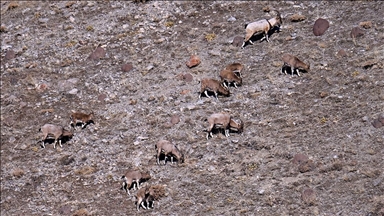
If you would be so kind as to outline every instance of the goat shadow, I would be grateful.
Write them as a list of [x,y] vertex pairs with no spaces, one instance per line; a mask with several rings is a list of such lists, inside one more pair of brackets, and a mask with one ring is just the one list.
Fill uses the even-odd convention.
[[[222,133],[221,134],[225,136],[225,130],[223,128],[219,128],[213,127],[211,131],[212,133],[212,135],[218,134]],[[229,133],[234,132],[236,131],[230,130],[229,129]],[[205,130],[204,128],[204,132],[207,132],[206,128]]]
[[[208,91],[207,92],[208,96],[210,96],[212,98],[216,99],[215,96],[214,92]],[[203,91],[201,94],[200,92],[198,93],[200,97],[203,97],[208,98]],[[223,97],[227,97],[225,96],[220,93],[218,93],[218,98]]]
[[[70,141],[72,138],[68,136],[63,136],[61,139],[61,143],[62,145]],[[44,142],[46,144],[44,145],[49,144],[53,144],[55,141],[54,137],[47,137]],[[43,149],[42,142],[44,141],[40,140],[36,143],[41,143],[40,145]],[[56,144],[57,147],[60,144]]]
[[[81,127],[82,125],[82,123],[80,122],[75,123],[77,124],[73,124],[72,122],[71,127],[76,128],[74,127],[78,128],[76,127]],[[81,129],[85,129],[89,124],[94,124],[94,121],[92,120],[88,121],[84,126],[85,127]]]
[[[261,34],[257,34],[252,36],[250,39],[252,42],[260,41],[260,44],[262,41],[266,41],[266,38],[263,39],[264,35],[262,32]],[[268,31],[268,37],[270,41],[271,36],[276,32],[281,32],[280,27],[276,26],[274,27]],[[249,44],[250,44],[248,40],[245,45],[244,46],[244,47],[248,45]]]
[[[229,83],[231,82],[224,81],[225,84],[229,87],[237,88],[236,87],[234,83]],[[236,72],[235,75],[238,77],[240,77],[239,73]],[[236,86],[240,86],[242,85],[238,85]]]
[[[167,165],[168,162],[171,162],[171,156],[167,156],[164,154],[160,154],[159,158],[160,162],[160,165],[164,165],[165,166],[166,165]],[[174,156],[173,158],[173,162],[177,164],[179,164],[179,160]],[[164,161],[167,157],[167,159],[165,163],[166,164],[164,164]],[[156,159],[156,154],[155,157]],[[172,166],[172,163],[171,164]]]
[[[125,189],[129,190],[133,189],[135,184],[136,186],[136,188],[138,191],[137,187],[138,189],[138,184],[136,182],[132,182],[129,188],[127,188],[127,185],[124,185],[120,187],[120,190],[127,190]],[[141,184],[149,180],[145,180],[141,179],[139,182],[139,184]]]
[[[290,69],[292,68],[286,65],[283,65],[281,69],[281,73],[284,74],[285,74],[284,71],[288,72],[286,73],[290,75],[291,75],[291,76],[295,74],[297,75],[296,71],[295,70],[293,71]],[[307,73],[307,72],[306,70],[298,69],[299,71],[299,73]]]

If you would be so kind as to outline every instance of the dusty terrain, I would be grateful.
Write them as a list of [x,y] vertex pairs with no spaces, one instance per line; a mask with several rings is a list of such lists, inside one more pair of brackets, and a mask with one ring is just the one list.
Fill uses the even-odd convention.
[[[257,215],[384,215],[384,127],[374,127],[372,122],[384,113],[384,36],[383,3],[379,1],[360,2],[320,1],[249,2],[243,1],[227,2],[149,1],[145,3],[110,1],[93,2],[81,1],[42,2],[1,0],[1,215]],[[161,184],[166,186],[166,196],[157,202],[154,209],[136,211],[134,196],[129,197],[121,188],[121,177],[129,168],[151,172],[152,178],[144,184]],[[198,101],[199,81],[205,77],[218,78],[219,71],[232,62],[240,62],[245,65],[243,85],[236,89],[231,87],[231,96],[215,99],[203,97]],[[95,114],[94,123],[81,130],[76,130],[73,138],[56,149],[49,143],[44,150],[40,146],[38,128],[46,123],[58,124],[69,128],[71,110]],[[272,17],[267,10],[279,10],[283,17],[282,30],[271,35],[269,43],[256,41],[242,49],[231,44],[235,36],[245,37],[244,23]],[[233,133],[227,138],[219,132],[207,141],[203,130],[209,125],[203,120],[213,113],[226,111],[245,122],[244,132],[240,134]],[[185,153],[185,163],[162,166],[156,165],[154,144],[161,139],[169,139]],[[311,65],[311,71],[299,77],[281,74],[281,53],[291,53]],[[327,19],[331,27],[321,36],[313,36],[312,27],[317,18]],[[185,64],[193,53],[201,57],[201,64],[190,69]],[[365,32],[354,44],[350,35],[351,29],[358,26]],[[293,14],[306,16],[304,20],[293,23],[290,18]],[[106,52],[90,56],[99,44]],[[193,79],[182,79],[182,74],[191,74]],[[122,71],[123,64],[132,64],[132,70],[128,66]],[[172,117],[181,121],[171,124]]]

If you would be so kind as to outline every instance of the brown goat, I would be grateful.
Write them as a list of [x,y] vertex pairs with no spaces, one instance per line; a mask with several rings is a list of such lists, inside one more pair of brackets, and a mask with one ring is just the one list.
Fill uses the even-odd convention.
[[[225,69],[221,71],[219,77],[220,75],[221,81],[222,81],[224,86],[228,88],[232,83],[237,89],[237,85],[242,85],[242,78],[237,76],[234,72],[230,70]],[[228,86],[225,84],[228,83]]]
[[156,185],[152,186],[147,186],[139,190],[136,195],[137,200],[136,207],[139,212],[140,205],[145,209],[154,207],[154,201],[158,200],[162,197],[165,196],[165,190],[164,186],[160,185]]
[[242,77],[242,73],[241,73],[244,68],[244,66],[240,63],[233,63],[228,65],[224,68],[227,70],[230,70],[235,73],[235,75],[239,76],[237,77]]
[[149,205],[147,199],[149,195],[149,186],[145,186],[147,187],[144,187],[138,190],[137,194],[135,195],[137,199],[136,207],[139,212],[139,210],[141,204],[142,208],[147,209],[148,205]]
[[282,55],[282,59],[284,63],[282,70],[283,73],[287,74],[286,66],[291,68],[291,75],[293,76],[294,71],[296,71],[297,75],[300,76],[299,71],[300,70],[304,70],[308,73],[310,69],[310,65],[303,62],[295,56],[286,53]]
[[81,123],[82,129],[86,127],[86,125],[91,124],[89,123],[94,123],[93,118],[94,118],[94,114],[93,111],[89,114],[88,114],[77,112],[73,112],[70,117],[71,121],[70,125],[76,130],[76,125],[79,123]]
[[184,156],[182,152],[174,145],[170,142],[166,140],[160,140],[159,142],[155,144],[155,149],[157,150],[157,154],[156,156],[157,160],[157,164],[160,165],[160,155],[163,154],[165,155],[164,165],[166,164],[167,156],[170,156],[171,158],[171,163],[173,163],[173,158],[174,156],[177,160],[178,161],[182,163],[184,162]]
[[261,20],[247,24],[245,25],[246,33],[246,34],[242,47],[243,49],[247,41],[249,41],[252,45],[254,43],[250,40],[253,35],[261,34],[262,33],[264,37],[260,40],[266,39],[269,43],[268,32],[275,27],[279,27],[282,23],[282,19],[280,14],[277,10],[276,12],[276,16],[268,20],[268,19]]
[[[135,185],[136,185],[139,190],[140,186],[140,182],[141,183],[150,179],[151,179],[151,177],[149,173],[145,172],[141,172],[137,170],[131,170],[130,172],[129,170],[126,174],[122,176],[123,182],[123,186],[122,188],[130,195],[129,189],[130,189],[132,185],[134,190],[136,189]],[[134,184],[135,182],[136,184]]]
[[230,92],[228,88],[224,86],[223,86],[221,82],[217,80],[208,78],[204,78],[206,79],[201,80],[201,88],[200,92],[199,99],[201,98],[201,94],[203,93],[209,98],[211,97],[208,95],[208,91],[213,92],[215,95],[215,97],[218,101],[218,93],[219,93],[225,96],[229,96],[230,94]]
[[236,131],[239,133],[242,133],[244,125],[242,121],[241,120],[238,122],[232,119],[232,118],[229,114],[225,113],[215,113],[210,116],[207,119],[209,123],[209,126],[207,130],[207,141],[209,138],[209,136],[213,137],[212,134],[212,130],[213,128],[218,129],[224,129],[225,135],[227,138],[229,135],[229,130]]
[[38,130],[41,131],[43,133],[42,142],[42,148],[45,148],[45,141],[49,136],[49,135],[54,137],[54,148],[55,148],[57,141],[59,144],[61,148],[62,146],[62,144],[61,144],[63,137],[72,138],[73,134],[73,133],[67,130],[66,130],[61,126],[50,124],[45,124]]

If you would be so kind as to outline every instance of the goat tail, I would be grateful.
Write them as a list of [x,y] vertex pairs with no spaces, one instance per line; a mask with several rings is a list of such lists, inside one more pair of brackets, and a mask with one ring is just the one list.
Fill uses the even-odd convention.
[[245,24],[245,27],[244,28],[246,29],[248,25],[249,24]]
[[41,132],[41,126],[38,131],[39,132]]

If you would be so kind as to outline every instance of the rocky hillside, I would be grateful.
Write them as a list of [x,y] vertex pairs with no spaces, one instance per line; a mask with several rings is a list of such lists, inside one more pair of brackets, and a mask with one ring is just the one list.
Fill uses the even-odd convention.
[[[384,215],[384,126],[384,36],[383,3],[379,1],[151,1],[142,2],[121,1],[1,1],[1,215],[276,215]],[[165,186],[165,196],[155,202],[154,209],[136,211],[134,189],[129,197],[123,190],[121,176],[132,168],[151,173],[152,178],[143,184]],[[244,64],[243,84],[237,88],[230,87],[231,95],[217,99],[202,96],[199,101],[200,80],[207,78],[219,79],[219,72],[234,61]],[[283,23],[279,31],[271,32],[269,41],[255,41],[241,49],[242,41],[232,40],[245,37],[244,25],[250,22],[272,18],[276,10],[281,12]],[[231,133],[229,138],[218,132],[208,141],[204,130],[209,126],[205,120],[210,114],[224,111],[230,113],[234,118],[244,120],[244,133]],[[73,138],[54,149],[52,144],[46,144],[46,148],[41,148],[39,128],[46,123],[61,125],[74,132]],[[157,166],[154,144],[162,139],[167,139],[176,145],[185,155],[185,162]],[[283,53],[290,53],[310,65],[310,71],[299,76],[281,73]],[[69,117],[72,111],[95,114],[94,123],[81,130],[71,130]],[[329,21],[329,28],[320,36],[313,35],[313,26],[318,17]],[[186,64],[192,55],[198,56],[202,63],[189,69]]]

